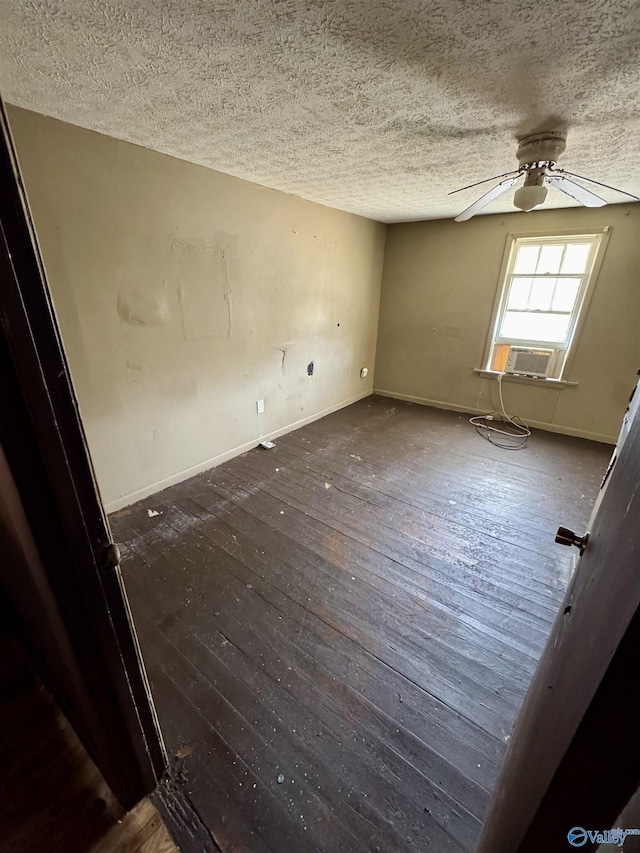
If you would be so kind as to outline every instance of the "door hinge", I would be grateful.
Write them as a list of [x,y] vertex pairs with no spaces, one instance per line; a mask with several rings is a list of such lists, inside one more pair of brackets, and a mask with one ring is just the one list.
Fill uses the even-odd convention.
[[105,569],[114,568],[118,566],[121,560],[121,555],[120,550],[117,544],[112,542],[102,548],[99,562],[101,568]]

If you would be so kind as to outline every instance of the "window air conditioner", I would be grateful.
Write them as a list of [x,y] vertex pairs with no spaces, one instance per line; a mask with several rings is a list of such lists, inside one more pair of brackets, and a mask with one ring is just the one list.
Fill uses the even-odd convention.
[[552,358],[554,354],[555,350],[538,349],[522,347],[511,347],[505,370],[506,373],[523,375],[544,378],[548,378],[552,363]]

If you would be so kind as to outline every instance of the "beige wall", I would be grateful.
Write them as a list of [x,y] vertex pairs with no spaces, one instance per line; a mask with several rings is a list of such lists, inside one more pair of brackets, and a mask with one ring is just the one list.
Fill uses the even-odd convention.
[[[32,113],[10,108],[10,120],[103,498],[109,509],[131,502],[291,427],[370,393],[372,387],[385,226]],[[265,399],[265,414],[256,414],[256,400]],[[315,362],[314,377],[307,377],[307,363]],[[362,366],[370,368],[367,380],[359,379]]]
[[464,223],[442,220],[389,226],[387,237],[380,314],[375,381],[376,390],[395,396],[468,412],[487,412],[497,408],[497,382],[474,375],[473,368],[481,368],[508,234],[533,231],[562,233],[566,229],[589,231],[612,225],[611,236],[568,378],[578,380],[579,385],[558,390],[512,382],[503,384],[507,409],[535,425],[606,441],[615,441],[640,362],[640,203],[588,210],[584,208],[481,216]]

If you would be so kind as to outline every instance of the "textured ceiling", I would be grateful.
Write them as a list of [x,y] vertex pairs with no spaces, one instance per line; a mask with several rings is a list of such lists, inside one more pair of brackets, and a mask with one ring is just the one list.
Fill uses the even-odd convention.
[[[454,216],[478,196],[482,187],[447,199],[447,191],[515,167],[516,133],[563,120],[569,127],[568,147],[560,165],[640,194],[640,3],[636,0],[437,0],[305,0],[141,0],[101,2],[94,0],[0,0],[0,90],[9,102],[325,204],[384,221]],[[546,206],[570,206],[573,202],[553,189]],[[510,211],[512,191],[487,210]],[[608,201],[625,201],[624,197],[602,191]]]

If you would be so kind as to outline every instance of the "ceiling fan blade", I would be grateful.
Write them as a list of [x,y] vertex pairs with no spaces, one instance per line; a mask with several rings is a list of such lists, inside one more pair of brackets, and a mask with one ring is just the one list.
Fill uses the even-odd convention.
[[575,183],[562,175],[546,176],[551,185],[578,201],[583,205],[587,207],[600,207],[606,205],[606,201],[593,193],[589,190]]
[[470,185],[464,186],[447,194],[450,195],[460,192],[464,190],[469,189],[487,182],[513,176],[519,176],[519,170],[511,171],[503,174],[479,181]]
[[572,173],[565,170],[558,169],[553,171],[563,176],[568,176],[578,178],[625,195],[639,202],[640,198],[628,192],[589,178]]
[[458,216],[455,219],[456,222],[461,222],[469,219],[484,208],[492,201],[502,194],[518,180],[520,176],[519,174],[515,177],[511,177],[499,183],[478,199]]

